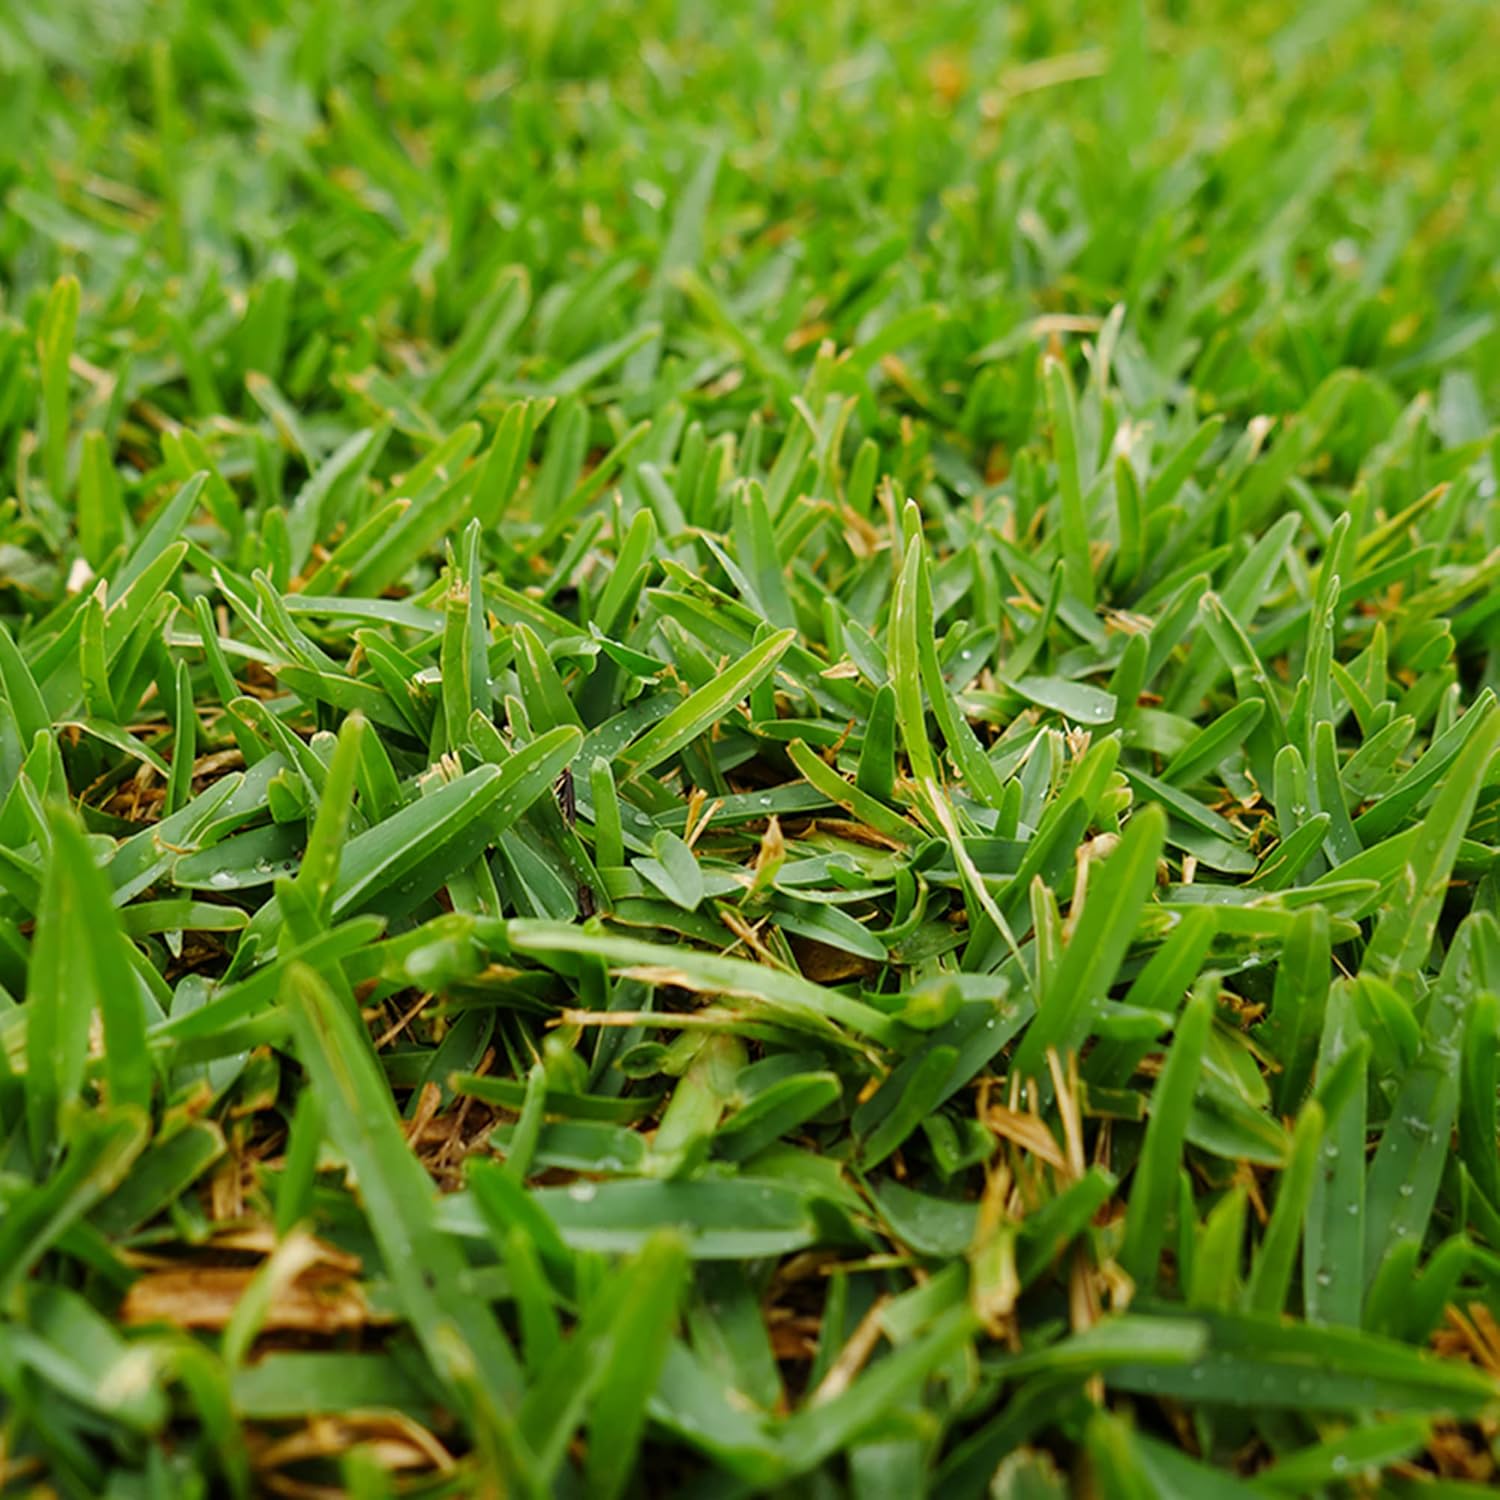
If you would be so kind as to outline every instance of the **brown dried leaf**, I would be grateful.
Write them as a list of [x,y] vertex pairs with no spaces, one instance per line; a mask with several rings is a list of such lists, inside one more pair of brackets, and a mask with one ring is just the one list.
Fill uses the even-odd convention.
[[1062,1172],[1067,1172],[1067,1163],[1063,1153],[1044,1121],[1036,1115],[1012,1109],[1003,1105],[991,1105],[984,1118],[992,1131]]
[[[223,1330],[257,1271],[252,1267],[194,1265],[148,1272],[131,1285],[121,1306],[120,1319],[128,1325],[165,1323],[180,1328]],[[358,1284],[341,1268],[321,1262],[309,1268],[275,1296],[261,1325],[264,1332],[294,1332],[327,1335],[387,1320],[373,1315]]]

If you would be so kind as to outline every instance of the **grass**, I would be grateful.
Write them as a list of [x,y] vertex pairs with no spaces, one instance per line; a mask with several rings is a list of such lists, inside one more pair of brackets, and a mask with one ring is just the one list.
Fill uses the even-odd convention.
[[1478,1496],[1500,1473],[1500,875],[1500,302],[1493,8],[1480,3],[727,6],[303,0],[61,0],[0,15],[0,1494],[90,1497],[397,1495],[943,1497]]

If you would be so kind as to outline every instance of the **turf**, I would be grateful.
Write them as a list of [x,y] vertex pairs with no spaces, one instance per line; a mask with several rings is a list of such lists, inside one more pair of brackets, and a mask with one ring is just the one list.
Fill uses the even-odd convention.
[[1496,11],[1486,3],[727,5],[377,0],[62,0],[0,12],[0,1490],[67,1496],[974,1497],[1462,1496],[1493,1492],[1500,1413],[1500,758],[1500,330]]

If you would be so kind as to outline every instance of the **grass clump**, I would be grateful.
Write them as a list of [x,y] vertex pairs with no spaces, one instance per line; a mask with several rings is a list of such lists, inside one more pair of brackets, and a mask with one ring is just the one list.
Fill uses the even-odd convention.
[[1493,12],[1479,4],[823,7],[277,3],[64,3],[0,15],[0,1101],[0,1493],[45,1495],[1138,1496],[1479,1494],[1496,1476],[1500,1183],[1497,1129],[1500,547]]

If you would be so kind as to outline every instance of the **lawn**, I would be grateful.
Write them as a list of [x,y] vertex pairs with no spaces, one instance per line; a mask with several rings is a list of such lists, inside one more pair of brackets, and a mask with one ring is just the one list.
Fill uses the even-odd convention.
[[1500,136],[1500,13],[1484,0],[697,3],[693,0],[49,0],[0,13],[0,1495],[147,1500],[227,1496],[1120,1500],[1385,1496],[1465,1500],[1500,1484]]

